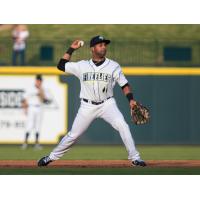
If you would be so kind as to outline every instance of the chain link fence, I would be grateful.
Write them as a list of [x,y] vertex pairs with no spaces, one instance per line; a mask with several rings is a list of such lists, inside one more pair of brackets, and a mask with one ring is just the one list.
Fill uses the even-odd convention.
[[[173,40],[175,41],[157,40],[139,40],[125,41],[119,40],[121,41],[112,41],[108,48],[107,57],[112,59],[118,62],[123,66],[200,66],[200,41],[193,41],[191,40],[187,41]],[[55,66],[66,50],[71,43],[71,40],[66,41],[57,39],[55,40],[44,40],[28,39],[27,43],[26,52],[26,58],[25,65],[30,66]],[[166,61],[164,57],[164,47],[177,47],[184,48],[186,47],[191,49],[191,59],[184,61]],[[6,38],[0,38],[0,66],[12,66],[12,46],[13,40]],[[89,46],[89,42],[85,42],[85,45],[73,54],[72,60],[75,61],[85,59],[85,60],[90,59],[91,55]],[[47,55],[45,58],[45,49]],[[48,59],[48,54],[50,55]]]

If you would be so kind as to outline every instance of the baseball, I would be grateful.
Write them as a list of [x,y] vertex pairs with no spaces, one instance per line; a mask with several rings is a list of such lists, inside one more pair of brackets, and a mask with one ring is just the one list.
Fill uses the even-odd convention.
[[78,43],[81,48],[84,44],[84,41],[79,41]]

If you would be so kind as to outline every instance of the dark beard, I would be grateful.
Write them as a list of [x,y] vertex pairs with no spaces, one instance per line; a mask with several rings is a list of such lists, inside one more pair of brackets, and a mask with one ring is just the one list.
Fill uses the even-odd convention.
[[100,58],[104,58],[106,55],[106,49],[105,51],[101,53],[102,52],[97,53],[98,57]]

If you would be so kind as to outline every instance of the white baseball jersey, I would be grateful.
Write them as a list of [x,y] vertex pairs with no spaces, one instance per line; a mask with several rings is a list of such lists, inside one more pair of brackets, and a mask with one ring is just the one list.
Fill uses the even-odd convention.
[[113,89],[115,85],[116,82],[121,86],[125,85],[128,82],[123,73],[119,64],[116,62],[107,58],[106,58],[103,64],[99,66],[97,66],[93,63],[92,59],[88,60],[84,60],[77,62],[67,62],[65,65],[65,72],[71,73],[72,74],[79,78],[81,85],[80,98],[84,98],[92,101],[99,102],[113,96]]
[[25,40],[26,40],[29,35],[29,32],[27,30],[19,31],[14,30],[12,34],[12,36],[18,38],[18,39],[14,41],[13,49],[16,50],[24,50],[26,46]]
[[[25,93],[23,96],[23,99],[26,99],[28,103],[28,106],[42,106],[43,102],[41,100],[39,96],[39,90],[38,88],[34,86],[34,87],[31,88],[26,92]],[[50,97],[47,89],[45,88],[43,88],[45,98],[49,99]]]

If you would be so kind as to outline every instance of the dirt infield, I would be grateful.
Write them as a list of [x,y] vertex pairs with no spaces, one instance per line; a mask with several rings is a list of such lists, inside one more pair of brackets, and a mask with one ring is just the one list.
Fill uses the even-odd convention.
[[[132,167],[131,162],[127,160],[58,160],[60,161],[56,161],[49,164],[48,168],[98,168],[127,168]],[[146,161],[147,165],[147,167],[200,167],[200,160],[150,160]],[[1,160],[0,163],[0,168],[33,168],[37,167],[37,161],[33,160]]]

